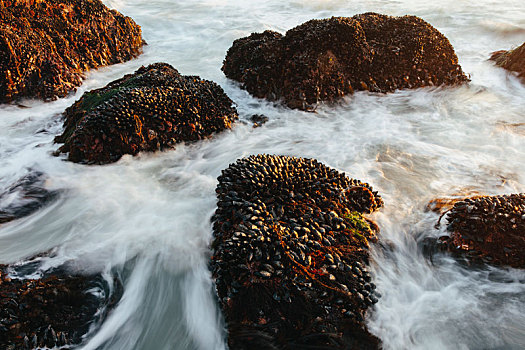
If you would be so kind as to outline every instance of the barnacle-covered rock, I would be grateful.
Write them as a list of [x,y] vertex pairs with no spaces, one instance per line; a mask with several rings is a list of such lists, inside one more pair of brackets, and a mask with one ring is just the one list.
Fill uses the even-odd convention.
[[108,8],[99,0],[0,0],[0,103],[7,102],[23,97],[34,97],[47,100],[65,96],[81,84],[83,72],[92,68],[126,61],[138,55],[143,44],[140,27],[130,18]]
[[226,76],[242,83],[242,87],[255,96],[272,100],[283,99],[288,107],[306,110],[313,108],[318,101],[329,101],[357,90],[366,90],[374,92],[389,92],[399,89],[438,85],[458,84],[468,80],[462,71],[453,48],[447,38],[425,21],[415,16],[394,17],[373,13],[366,13],[352,17],[334,17],[327,19],[309,21],[288,31],[285,36],[273,31],[267,31],[236,40],[228,51],[222,68]]
[[383,205],[382,199],[369,185],[353,179],[312,159],[267,155],[258,155],[241,159],[222,171],[217,189],[218,207],[213,218],[214,241],[211,267],[220,303],[229,331],[228,341],[230,349],[305,349],[309,348],[374,349],[379,348],[379,340],[368,332],[363,322],[364,312],[379,299],[366,266],[369,262],[369,241],[376,241],[377,225],[363,217],[361,213],[370,213]]
[[507,70],[516,72],[520,78],[525,79],[525,43],[520,46],[512,50],[507,51],[503,50],[494,52],[491,56],[491,60],[495,61],[496,65],[502,67]]
[[0,192],[0,224],[5,223],[23,217],[27,216],[37,211],[38,209],[51,202],[58,197],[58,191],[49,190],[45,188],[45,182],[47,178],[45,174],[39,171],[30,170],[27,174],[21,177],[18,181],[2,192]]
[[0,349],[33,349],[61,347],[67,345],[81,343],[85,335],[104,319],[110,308],[116,304],[122,295],[122,288],[118,280],[107,282],[101,275],[87,276],[73,275],[61,270],[46,274],[40,279],[22,279],[10,277],[9,272],[16,272],[17,266],[10,266],[0,265]]
[[452,232],[450,238],[442,237],[441,239],[451,251],[464,255],[474,261],[522,268],[525,267],[525,194],[513,194],[497,196],[485,196],[473,198],[468,198],[454,204],[447,217],[448,224],[447,229]]
[[214,133],[230,128],[232,124],[237,118],[237,112],[231,101],[218,84],[193,76],[183,76],[169,64],[157,63],[138,69],[134,74],[130,74],[110,83],[106,87],[85,93],[76,103],[65,111],[64,133],[56,138],[55,142],[64,143],[58,152],[69,152],[68,159],[74,162],[93,163],[103,164],[115,161],[125,154],[135,155],[142,151],[155,151],[174,147],[177,142],[194,141],[209,137]]

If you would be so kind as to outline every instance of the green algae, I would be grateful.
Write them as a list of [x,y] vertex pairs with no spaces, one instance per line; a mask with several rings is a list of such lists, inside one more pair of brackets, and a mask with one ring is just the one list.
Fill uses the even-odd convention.
[[366,236],[370,237],[374,235],[374,233],[367,220],[358,212],[354,211],[343,215],[344,221],[345,219],[345,224],[354,236],[358,238],[361,241],[367,243]]
[[108,101],[121,91],[127,89],[135,88],[141,85],[137,82],[143,75],[137,75],[139,76],[134,76],[122,81],[122,82],[111,88],[107,89],[107,88],[95,90],[94,91],[85,93],[83,97],[79,101],[79,105],[76,107],[85,111],[85,113],[88,113],[98,106]]

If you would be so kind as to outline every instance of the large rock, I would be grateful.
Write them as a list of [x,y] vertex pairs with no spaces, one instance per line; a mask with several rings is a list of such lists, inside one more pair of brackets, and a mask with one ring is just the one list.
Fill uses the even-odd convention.
[[503,50],[495,52],[492,54],[490,59],[494,61],[497,65],[506,69],[512,71],[516,72],[520,78],[525,79],[525,43],[520,46],[512,50],[507,51]]
[[65,345],[78,344],[82,342],[85,335],[104,319],[110,308],[116,304],[122,295],[121,283],[117,280],[112,288],[100,275],[90,276],[71,275],[63,271],[56,271],[39,279],[15,279],[8,276],[8,270],[15,269],[4,265],[0,265],[0,349],[29,349],[61,347]]
[[23,217],[30,215],[42,207],[56,199],[58,196],[58,191],[50,191],[45,188],[45,182],[47,178],[41,171],[31,171],[21,178],[14,184],[4,191],[0,193],[0,224],[5,223]]
[[447,229],[452,232],[450,237],[441,237],[448,249],[465,256],[474,261],[523,268],[525,267],[525,194],[513,194],[498,196],[487,196],[465,199],[454,204],[447,217],[448,224]]
[[219,199],[213,226],[215,239],[212,245],[214,253],[211,263],[220,305],[228,326],[228,342],[231,349],[340,349],[377,349],[380,341],[367,331],[363,321],[365,310],[377,301],[377,295],[366,266],[369,261],[369,241],[374,241],[379,228],[360,214],[369,213],[382,206],[382,199],[368,184],[352,179],[314,160],[282,156],[257,155],[239,160],[223,171],[216,191]]
[[209,137],[214,133],[230,128],[232,123],[237,119],[237,112],[232,102],[224,92],[221,87],[214,83],[195,76],[183,76],[169,64],[157,63],[139,69],[134,73],[112,82],[103,88],[85,93],[76,103],[65,111],[64,133],[56,138],[56,142],[65,143],[58,152],[69,152],[68,159],[74,162],[93,163],[103,164],[115,161],[125,154],[135,155],[142,151],[152,151],[173,148],[177,143],[185,141],[194,141]]
[[329,19],[309,21],[288,31],[285,36],[273,31],[267,31],[236,40],[228,51],[222,69],[227,77],[239,81],[246,90],[257,97],[273,100],[283,99],[290,108],[312,109],[318,101],[329,101],[357,90],[366,90],[376,92],[389,92],[399,89],[438,85],[458,84],[468,80],[462,71],[453,48],[447,38],[425,21],[415,16],[394,17],[372,13],[366,13],[352,17],[333,17]]
[[130,18],[108,8],[99,0],[0,0],[0,102],[6,102],[23,97],[35,97],[47,100],[65,96],[81,84],[84,71],[101,66],[127,61],[139,54],[143,43],[140,27]]

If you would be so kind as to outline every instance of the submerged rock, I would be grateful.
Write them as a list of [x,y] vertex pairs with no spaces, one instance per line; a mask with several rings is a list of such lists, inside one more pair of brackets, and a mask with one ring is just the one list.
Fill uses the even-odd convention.
[[360,214],[377,210],[383,203],[381,197],[367,184],[353,179],[312,159],[281,156],[259,155],[238,160],[221,173],[217,189],[218,207],[213,219],[214,241],[212,245],[214,253],[211,263],[220,305],[225,317],[229,332],[228,341],[230,349],[326,349],[379,349],[379,340],[367,331],[363,321],[365,310],[379,299],[366,266],[369,261],[369,241],[374,241],[379,228]]
[[462,83],[468,80],[462,71],[453,48],[447,38],[425,21],[415,16],[394,17],[373,13],[367,13],[350,17],[334,17],[327,19],[309,21],[288,31],[285,36],[273,31],[267,31],[236,40],[228,51],[222,69],[227,77],[242,82],[242,87],[255,96],[272,100],[283,99],[286,106],[305,110],[312,109],[318,101],[330,101],[358,90],[366,90],[374,92],[389,92],[399,89],[438,85],[449,85]]
[[503,50],[495,52],[491,55],[491,60],[495,61],[496,65],[508,70],[516,72],[520,78],[525,79],[525,43],[518,47],[510,51]]
[[253,127],[256,128],[261,126],[266,123],[269,119],[267,116],[258,114],[254,114],[248,119],[253,123]]
[[447,228],[451,233],[451,237],[442,237],[441,240],[450,251],[464,255],[471,260],[475,261],[521,268],[525,267],[525,194],[513,194],[498,196],[487,196],[465,199],[454,204],[447,217],[448,224]]
[[143,43],[140,27],[130,18],[106,7],[98,0],[7,0],[0,2],[0,102],[8,102],[21,97],[33,97],[47,100],[65,96],[81,84],[84,71],[101,66],[127,61],[139,54]]
[[71,275],[63,271],[57,271],[46,275],[40,279],[17,279],[9,277],[7,271],[12,268],[0,264],[0,349],[34,349],[60,347],[72,344],[80,344],[85,336],[95,324],[105,318],[109,309],[117,303],[123,293],[119,280],[115,280],[115,285],[111,286],[100,275],[90,276]]
[[58,196],[58,191],[50,191],[45,188],[46,175],[38,171],[30,171],[28,174],[22,177],[14,184],[0,194],[0,224],[5,223],[23,217],[30,215],[42,207],[56,199]]
[[64,143],[58,152],[69,152],[68,159],[73,162],[94,163],[102,164],[116,161],[126,154],[135,155],[142,151],[153,151],[174,148],[177,143],[185,141],[194,141],[209,137],[214,133],[230,128],[232,123],[237,119],[237,112],[232,102],[219,85],[210,81],[204,80],[196,76],[183,76],[169,64],[157,63],[138,69],[134,74],[130,74],[110,83],[106,87],[85,93],[76,103],[65,111],[64,133],[56,138],[55,142]]

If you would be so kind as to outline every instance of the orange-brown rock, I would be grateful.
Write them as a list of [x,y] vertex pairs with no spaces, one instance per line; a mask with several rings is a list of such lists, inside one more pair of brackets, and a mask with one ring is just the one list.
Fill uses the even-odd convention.
[[246,90],[257,97],[273,100],[282,99],[288,107],[306,110],[314,108],[318,101],[330,101],[358,90],[377,92],[389,92],[399,89],[438,85],[450,85],[462,83],[468,80],[458,63],[458,59],[448,39],[428,23],[415,16],[394,17],[373,13],[366,13],[352,17],[334,17],[327,19],[309,21],[290,30],[284,36],[274,31],[267,31],[236,40],[228,51],[222,69],[227,77],[239,81]]
[[510,71],[516,72],[520,78],[525,79],[525,43],[520,46],[512,50],[507,51],[503,50],[494,52],[490,59],[494,61],[497,65],[506,69]]
[[447,217],[448,223],[447,229],[452,233],[450,238],[444,238],[450,250],[466,255],[470,259],[496,264],[521,268],[525,267],[525,194],[512,194],[499,196],[488,196],[473,198],[468,198],[460,202],[456,202]]
[[143,44],[140,27],[130,18],[108,8],[99,0],[2,0],[0,4],[0,102],[8,102],[22,97],[37,98],[48,100],[64,96],[81,84],[84,72],[92,68],[126,61],[138,55]]

